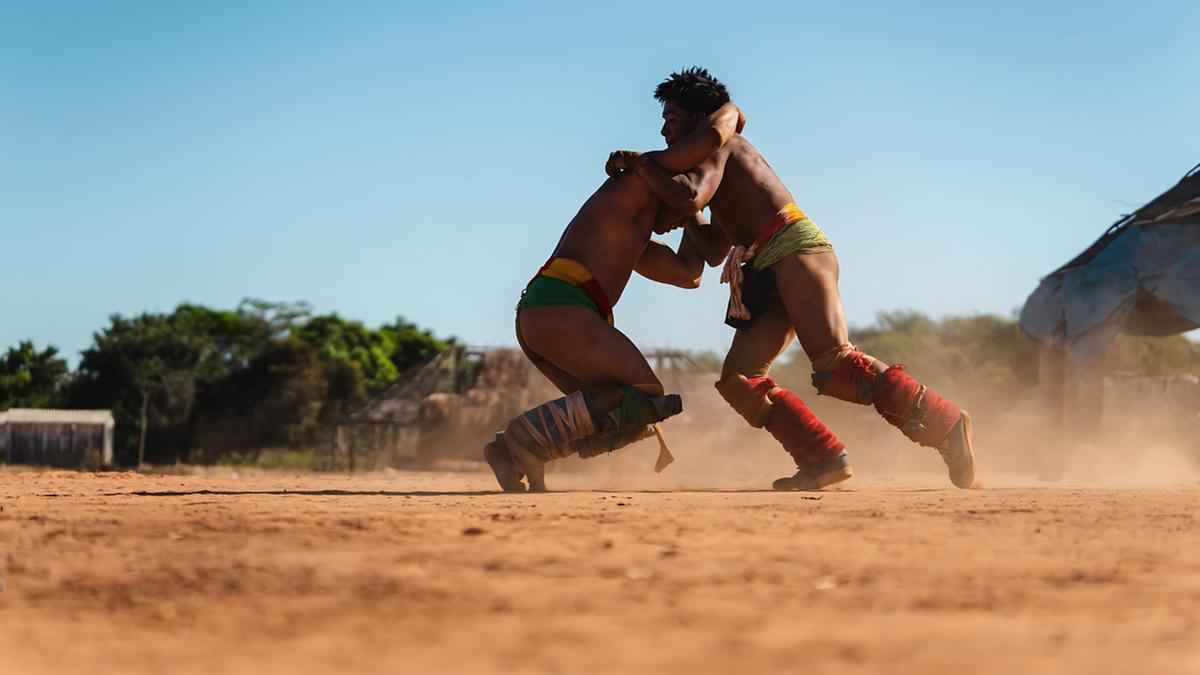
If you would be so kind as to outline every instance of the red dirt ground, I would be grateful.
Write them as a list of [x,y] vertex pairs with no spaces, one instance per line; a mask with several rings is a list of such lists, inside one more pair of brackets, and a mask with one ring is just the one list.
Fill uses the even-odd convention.
[[588,475],[555,476],[552,487],[569,491],[540,495],[495,495],[491,477],[482,473],[395,473],[355,476],[264,474],[154,477],[131,474],[0,473],[0,673],[385,673],[761,672],[852,673],[1200,673],[1200,487],[1195,482],[1164,488],[1020,487],[967,492],[928,483],[858,482],[852,490],[819,494],[743,490],[662,492],[590,490]]

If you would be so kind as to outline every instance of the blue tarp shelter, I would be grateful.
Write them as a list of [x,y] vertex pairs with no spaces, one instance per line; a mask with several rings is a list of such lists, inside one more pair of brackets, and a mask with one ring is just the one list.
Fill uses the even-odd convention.
[[1069,355],[1072,369],[1085,369],[1101,356],[1118,333],[1138,335],[1168,335],[1200,328],[1200,165],[1196,166],[1168,191],[1110,226],[1103,236],[1081,254],[1043,279],[1024,305],[1019,321],[1023,330],[1047,348]]

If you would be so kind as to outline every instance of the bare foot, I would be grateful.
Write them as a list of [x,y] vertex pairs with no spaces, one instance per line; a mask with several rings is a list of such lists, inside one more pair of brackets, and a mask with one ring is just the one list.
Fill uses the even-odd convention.
[[547,492],[544,476],[546,462],[535,451],[538,447],[536,442],[519,423],[511,423],[504,433],[505,441],[517,471],[523,473],[527,479],[529,492]]
[[521,481],[521,474],[517,469],[507,446],[503,433],[498,433],[494,440],[485,445],[484,456],[493,471],[500,486],[506,492],[526,492],[526,487]]

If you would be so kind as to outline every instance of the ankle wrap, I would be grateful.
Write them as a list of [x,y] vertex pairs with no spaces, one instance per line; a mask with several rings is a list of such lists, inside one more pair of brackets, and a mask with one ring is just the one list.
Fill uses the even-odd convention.
[[888,368],[875,382],[874,404],[877,411],[888,422],[901,430],[904,435],[914,442],[926,447],[939,447],[962,416],[961,409],[920,384],[906,373],[902,364]]
[[803,469],[822,464],[841,454],[845,447],[831,430],[819,420],[811,410],[792,392],[785,389],[780,389],[770,394],[773,404],[764,426],[792,457],[797,467]]

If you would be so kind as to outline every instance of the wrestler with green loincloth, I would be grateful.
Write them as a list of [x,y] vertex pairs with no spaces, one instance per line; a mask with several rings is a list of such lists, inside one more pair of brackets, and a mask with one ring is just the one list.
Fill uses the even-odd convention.
[[[843,445],[794,393],[780,387],[767,375],[772,363],[796,337],[812,364],[814,385],[819,393],[865,405],[869,404],[912,441],[938,450],[948,467],[952,483],[961,488],[976,486],[971,422],[967,414],[915,381],[899,366],[890,367],[851,345],[838,287],[839,261],[824,233],[799,209],[789,191],[755,148],[740,134],[695,168],[683,174],[662,163],[661,154],[618,151],[609,156],[607,170],[639,175],[666,205],[688,213],[709,206],[716,229],[687,226],[687,232],[710,265],[725,264],[722,280],[732,284],[726,321],[737,329],[716,387],[725,400],[754,427],[765,427],[791,454],[798,468],[796,475],[774,481],[777,489],[820,489],[847,479],[853,474]],[[655,97],[663,103],[663,135],[669,146],[688,135],[709,111],[730,100],[726,88],[703,69],[693,68],[673,74],[656,89]]]
[[[704,233],[709,226],[693,211],[677,213],[663,206],[643,178],[630,174],[610,177],[585,203],[566,229],[548,261],[528,284],[517,306],[516,333],[520,347],[537,368],[567,396],[538,406],[512,419],[483,452],[504,491],[526,491],[545,491],[544,463],[573,454],[589,457],[614,450],[651,434],[656,423],[681,411],[681,399],[665,391],[638,348],[613,325],[612,310],[634,270],[652,280],[688,288],[698,287],[705,261],[686,232],[677,252],[650,238],[652,232],[662,234],[688,222],[692,232]],[[682,172],[698,165],[734,137],[744,122],[738,109],[729,103],[715,107],[696,121],[690,133],[657,159],[668,170]]]

